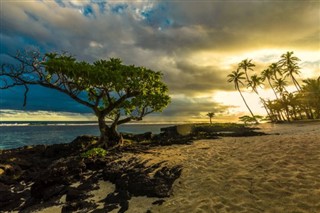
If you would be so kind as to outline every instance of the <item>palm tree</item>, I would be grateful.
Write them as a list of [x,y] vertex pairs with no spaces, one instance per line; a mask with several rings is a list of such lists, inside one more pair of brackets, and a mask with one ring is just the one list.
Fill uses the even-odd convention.
[[299,100],[297,94],[297,92],[293,93],[288,93],[287,96],[288,104],[290,107],[290,113],[296,121],[297,119],[298,121],[298,114],[297,116],[299,109]]
[[300,73],[299,69],[301,68],[297,65],[298,60],[299,61],[301,60],[297,57],[293,56],[294,52],[293,51],[289,52],[289,51],[286,53],[281,55],[281,59],[279,62],[280,65],[283,69],[283,74],[285,74],[285,77],[290,77],[298,91],[302,90],[297,80],[295,79],[294,74],[299,75]]
[[250,81],[247,71],[249,70],[253,71],[253,67],[255,67],[255,64],[251,63],[252,59],[248,60],[249,59],[246,59],[242,61],[238,64],[239,69],[243,69],[246,76],[247,81],[250,82]]
[[274,79],[278,79],[278,78],[277,74],[281,75],[279,76],[282,77],[283,73],[282,74],[281,68],[278,63],[273,63],[270,65],[269,66],[270,71],[274,77]]
[[271,79],[273,79],[273,72],[270,68],[269,66],[269,68],[264,70],[261,73],[263,82],[266,78],[268,82],[268,83],[275,95],[276,99],[278,99],[278,96],[274,89],[274,88],[271,83]]
[[302,92],[305,101],[310,108],[314,110],[316,119],[317,118],[320,118],[320,76],[316,79],[309,79],[303,80],[304,84],[302,87],[301,94]]
[[257,124],[258,122],[248,105],[245,100],[245,99],[242,94],[240,89],[239,84],[240,84],[244,85],[243,84],[242,80],[245,80],[245,77],[242,76],[246,73],[242,72],[240,72],[240,71],[239,67],[236,71],[232,71],[232,73],[227,76],[229,77],[228,82],[233,82],[236,89],[237,89],[241,96],[244,102],[250,113],[254,119]]
[[279,111],[277,110],[275,105],[275,101],[267,100],[266,103],[266,107],[267,105],[269,112],[270,110],[270,117],[269,117],[272,122],[276,122],[280,120],[281,120],[281,116]]
[[248,87],[251,87],[254,92],[258,95],[259,95],[257,88],[262,85],[263,85],[263,83],[262,78],[255,74],[251,76],[250,79],[249,84],[248,82]]
[[285,87],[287,86],[287,82],[284,79],[281,78],[277,79],[276,80],[274,83],[274,86],[276,90],[280,93],[280,98],[276,100],[277,103],[280,108],[285,111],[285,115],[286,115],[288,121],[290,120],[289,115],[289,111],[286,98],[286,94],[288,94],[288,92]]
[[266,105],[265,101],[259,94],[258,90],[257,90],[259,86],[263,85],[262,77],[259,77],[259,76],[255,74],[251,76],[250,79],[249,84],[248,82],[248,87],[251,87],[253,91],[257,94],[265,109],[269,117],[271,117],[271,116]]
[[206,114],[208,115],[206,116],[208,116],[210,120],[210,124],[212,124],[212,118],[214,117],[215,113],[214,112],[210,112]]
[[280,78],[281,79],[276,79],[274,83],[274,87],[280,94],[282,96],[284,92],[288,92],[287,91],[285,88],[286,85],[287,87],[287,83],[284,79]]

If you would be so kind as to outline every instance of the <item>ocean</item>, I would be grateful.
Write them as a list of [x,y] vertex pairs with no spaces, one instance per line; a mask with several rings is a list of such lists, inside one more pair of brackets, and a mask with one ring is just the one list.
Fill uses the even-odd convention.
[[[94,122],[2,122],[0,125],[0,149],[11,149],[20,147],[24,146],[33,145],[45,144],[46,145],[64,143],[68,143],[75,139],[77,136],[84,135],[99,135],[98,125]],[[160,129],[164,127],[172,126],[172,124],[125,124],[118,127],[119,132],[141,134],[139,133],[151,132],[155,134],[160,133]]]

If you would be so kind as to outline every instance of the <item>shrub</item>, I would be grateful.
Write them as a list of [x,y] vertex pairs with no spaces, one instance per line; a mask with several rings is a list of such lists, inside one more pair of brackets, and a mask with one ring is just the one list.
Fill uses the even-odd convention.
[[88,158],[101,157],[105,157],[107,155],[107,151],[105,149],[101,148],[93,148],[81,154],[80,156],[84,158]]

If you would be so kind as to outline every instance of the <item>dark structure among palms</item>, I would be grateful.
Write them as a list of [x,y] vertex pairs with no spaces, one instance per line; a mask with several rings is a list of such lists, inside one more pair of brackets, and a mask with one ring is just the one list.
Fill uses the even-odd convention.
[[241,96],[252,117],[253,117],[256,122],[257,124],[258,122],[251,110],[242,94],[240,89],[239,84],[240,84],[244,85],[242,81],[243,80],[245,80],[245,77],[242,76],[246,73],[240,71],[238,68],[236,71],[232,71],[232,73],[228,75],[229,79],[228,78],[228,82],[233,82],[235,87],[235,89],[237,89]]

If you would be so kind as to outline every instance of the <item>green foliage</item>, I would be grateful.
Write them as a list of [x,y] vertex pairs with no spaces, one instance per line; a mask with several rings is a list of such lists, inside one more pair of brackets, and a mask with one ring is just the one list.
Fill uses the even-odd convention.
[[300,93],[300,100],[304,102],[304,103],[308,103],[309,107],[314,111],[315,117],[316,118],[320,118],[320,76],[316,79],[307,79],[303,81],[305,83],[304,84]]
[[80,156],[83,158],[90,158],[101,157],[105,157],[107,155],[107,151],[105,149],[101,148],[93,148],[89,150],[83,153],[82,152]]
[[[142,67],[137,67],[133,65],[123,65],[120,59],[111,58],[109,61],[103,60],[96,61],[92,64],[82,61],[78,62],[74,57],[63,55],[51,54],[47,54],[48,59],[43,64],[48,72],[48,75],[65,76],[69,81],[73,82],[72,87],[83,92],[86,92],[89,100],[92,104],[98,103],[97,108],[101,111],[116,103],[115,109],[120,109],[122,116],[129,115],[134,119],[141,118],[141,113],[144,114],[148,111],[162,111],[164,107],[168,105],[170,101],[170,97],[168,95],[168,87],[161,81],[162,77],[161,73]],[[119,110],[108,113],[113,117],[119,113]]]
[[237,71],[231,71],[233,72],[226,77],[229,77],[228,82],[231,82],[229,83],[233,82],[235,86],[235,88],[239,90],[239,84],[240,84],[244,85],[243,84],[242,80],[245,80],[245,77],[242,76],[246,73],[242,72],[240,72],[240,69],[235,70]]
[[[27,94],[29,90],[28,85],[38,85],[59,91],[68,95],[77,102],[90,108],[98,118],[100,134],[100,142],[107,142],[119,140],[119,135],[116,130],[118,125],[129,122],[133,120],[139,121],[145,116],[154,112],[161,112],[170,102],[170,98],[168,94],[168,88],[162,80],[162,73],[143,67],[131,65],[124,65],[120,59],[114,58],[107,60],[99,60],[93,63],[89,63],[84,61],[79,61],[74,57],[68,54],[49,53],[44,56],[38,51],[28,51],[24,52],[20,52],[14,57],[20,64],[17,66],[3,63],[0,78],[5,85],[0,85],[0,89],[7,89],[16,86],[23,86],[27,89],[24,95],[24,105],[26,104]],[[109,125],[106,122],[107,118],[113,122]],[[111,143],[107,145],[116,145]]]
[[192,126],[192,128],[191,132],[194,134],[208,133],[227,132],[242,132],[246,130],[246,128],[244,124],[230,123],[215,123],[213,124],[196,124]]
[[260,120],[264,118],[262,117],[264,116],[256,115],[253,117],[246,115],[244,116],[239,117],[239,119],[242,123],[243,121],[245,125],[249,123],[255,123],[257,118],[258,119]]
[[256,93],[258,93],[257,89],[259,86],[260,88],[262,84],[263,85],[262,77],[259,77],[259,76],[255,74],[251,76],[247,86],[248,88],[252,88],[252,90]]

